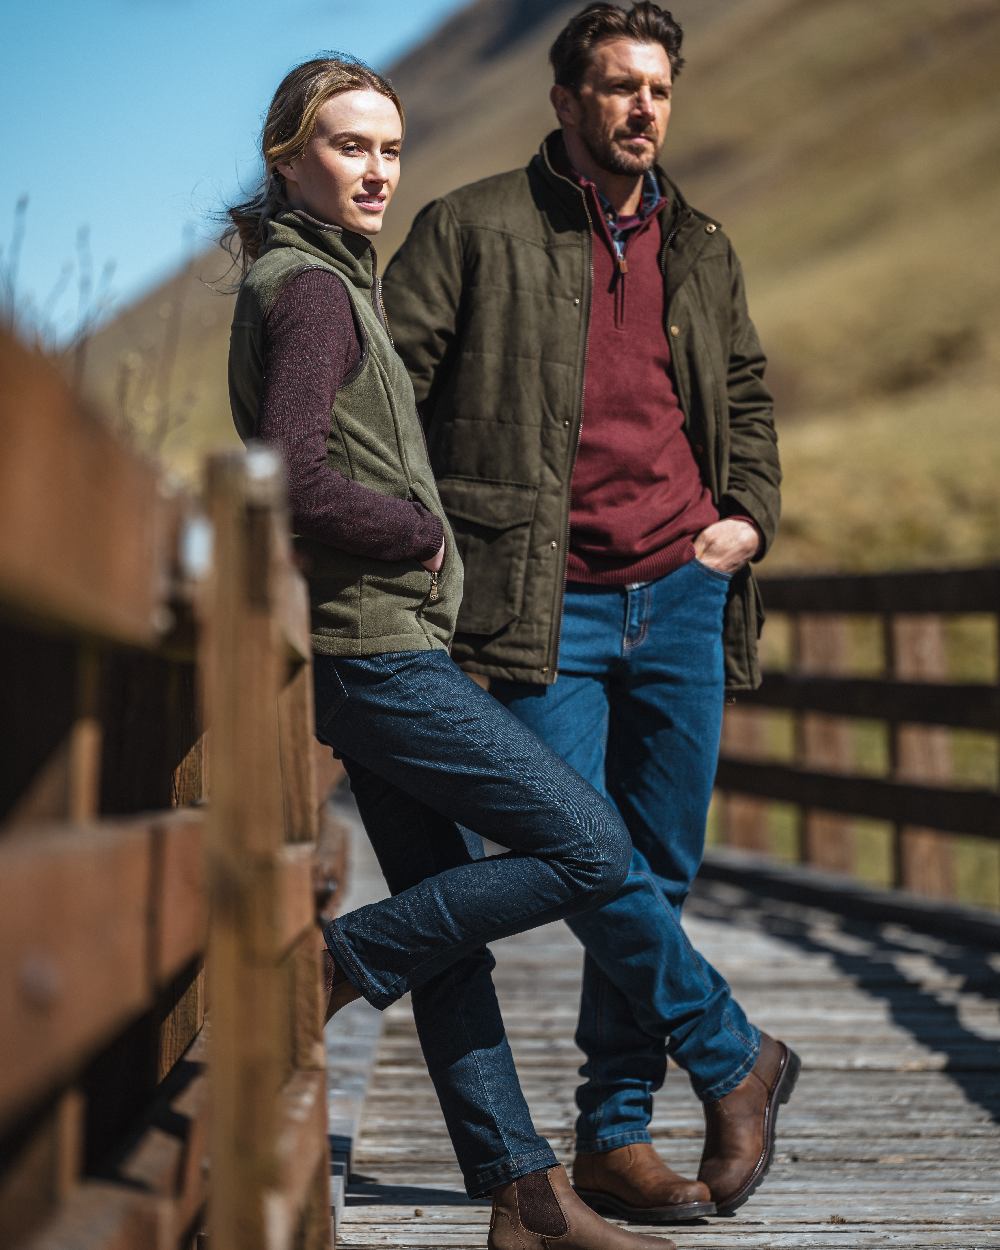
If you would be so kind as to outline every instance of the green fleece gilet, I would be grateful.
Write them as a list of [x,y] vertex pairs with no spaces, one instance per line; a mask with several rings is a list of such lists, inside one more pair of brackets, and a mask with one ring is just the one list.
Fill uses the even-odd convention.
[[332,408],[327,448],[328,463],[336,472],[382,494],[418,501],[444,522],[447,555],[438,580],[438,598],[432,601],[432,576],[416,560],[377,561],[348,553],[316,541],[296,539],[309,583],[313,651],[325,655],[366,656],[396,651],[449,648],[462,595],[463,568],[435,483],[409,377],[394,349],[383,318],[373,250],[366,238],[288,210],[269,223],[265,247],[241,284],[232,326],[229,365],[230,400],[237,431],[245,441],[256,437],[258,407],[263,387],[264,321],[283,285],[304,270],[319,267],[336,274],[347,290],[363,344],[361,364],[339,388]]

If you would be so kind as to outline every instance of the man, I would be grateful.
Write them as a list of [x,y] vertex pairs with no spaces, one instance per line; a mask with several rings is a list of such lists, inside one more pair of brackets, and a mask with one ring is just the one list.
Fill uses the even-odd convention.
[[[617,805],[636,847],[626,887],[611,903],[569,922],[587,949],[577,1042],[584,1052],[574,1175],[580,1193],[598,1210],[631,1219],[681,1220],[738,1209],[759,1186],[773,1154],[776,1113],[794,1086],[800,1063],[787,1046],[752,1027],[719,973],[690,945],[680,926],[681,909],[701,860],[726,687],[749,689],[760,681],[755,649],[762,612],[748,562],[762,557],[775,533],[780,475],[763,354],[747,312],[739,263],[717,222],[691,208],[655,162],[666,133],[683,35],[670,14],[650,2],[623,9],[593,3],[570,21],[550,50],[556,80],[550,95],[560,125],[527,167],[453,192],[425,208],[386,274],[384,295],[399,352],[407,364],[423,414],[435,473],[466,565],[466,590],[453,655],[468,671],[488,676],[492,692]],[[664,1079],[668,1052],[687,1071],[706,1112],[706,1142],[697,1182],[679,1176],[653,1151],[649,1131],[653,1095]]]

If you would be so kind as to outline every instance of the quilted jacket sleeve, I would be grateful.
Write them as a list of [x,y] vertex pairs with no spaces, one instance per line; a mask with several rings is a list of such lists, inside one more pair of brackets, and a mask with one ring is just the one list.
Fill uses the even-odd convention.
[[771,395],[764,381],[766,359],[748,312],[742,270],[735,253],[730,248],[731,300],[731,331],[727,381],[728,407],[730,431],[730,462],[724,512],[744,514],[753,519],[761,533],[762,541],[757,560],[765,554],[774,538],[779,516],[781,475]]
[[427,205],[416,218],[406,239],[387,268],[383,282],[383,296],[395,345],[409,372],[417,401],[426,424],[433,409],[434,396],[447,369],[449,351],[455,339],[458,311],[462,287],[462,251],[459,227],[447,202],[440,199]]

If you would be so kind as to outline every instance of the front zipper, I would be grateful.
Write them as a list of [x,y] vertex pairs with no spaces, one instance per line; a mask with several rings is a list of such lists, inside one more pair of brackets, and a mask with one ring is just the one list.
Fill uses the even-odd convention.
[[371,301],[377,317],[390,340],[390,344],[394,347],[394,343],[382,299],[381,288],[381,279],[378,274],[378,263],[377,254],[373,246],[369,243],[372,258],[373,272],[373,278],[371,290]]
[[[561,580],[556,582],[556,589],[553,618],[553,629],[550,633],[545,676],[551,675],[554,683],[557,675],[558,643],[561,631],[569,548],[571,488],[572,474],[581,441],[586,387],[586,369],[588,360],[590,304],[588,299],[583,321],[583,342],[578,435],[570,457],[568,485],[562,538],[563,568]],[[584,192],[550,166],[546,154],[546,162],[552,174],[566,182],[580,195],[587,220],[587,244],[589,287],[585,294],[592,298],[594,278],[593,255],[593,222]]]

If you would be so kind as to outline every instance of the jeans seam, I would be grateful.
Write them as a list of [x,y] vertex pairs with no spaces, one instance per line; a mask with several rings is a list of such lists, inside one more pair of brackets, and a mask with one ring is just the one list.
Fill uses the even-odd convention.
[[490,1114],[496,1126],[498,1134],[509,1159],[514,1159],[502,1125],[496,1113],[492,1097],[484,1080],[482,1068],[478,1054],[473,1047],[466,1019],[463,994],[459,1004],[459,1011],[463,1029],[466,1039],[468,1053],[473,1055],[478,1079],[485,1096],[489,1109]]
[[[441,717],[449,724],[456,733],[461,735],[464,739],[478,748],[479,744],[463,727],[455,722],[440,708],[428,703],[418,688],[414,688],[413,692],[414,698],[420,701],[423,706]],[[404,685],[403,679],[399,673],[385,662],[385,656],[379,655],[370,658],[377,661],[390,675],[393,679]],[[579,830],[591,851],[595,851],[595,838],[584,829]]]
[[630,1130],[603,1137],[596,1137],[589,1139],[577,1139],[576,1148],[577,1153],[605,1153],[629,1144],[646,1143],[652,1142],[652,1135],[646,1130]]
[[700,1099],[704,1102],[717,1100],[733,1090],[752,1069],[757,1059],[759,1051],[759,1043],[732,1074],[725,1078],[717,1081],[699,1094]]
[[556,1165],[558,1161],[550,1147],[525,1154],[511,1155],[508,1161],[495,1163],[477,1170],[466,1179],[466,1187],[470,1197],[478,1197],[501,1185],[517,1179],[522,1176]]

